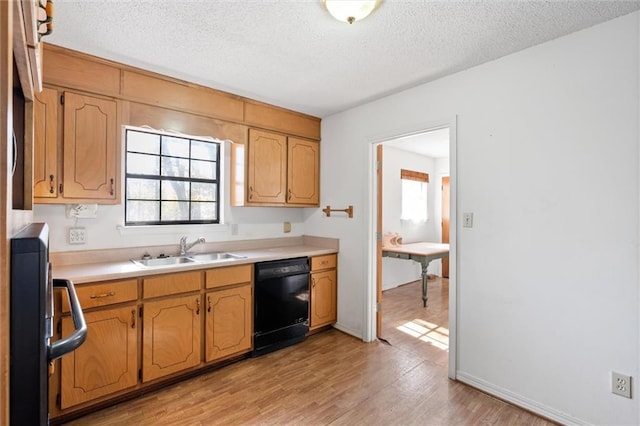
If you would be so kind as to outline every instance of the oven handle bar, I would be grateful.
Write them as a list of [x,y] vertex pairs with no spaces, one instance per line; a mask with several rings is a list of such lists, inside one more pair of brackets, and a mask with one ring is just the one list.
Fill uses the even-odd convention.
[[73,333],[66,337],[53,343],[49,348],[48,360],[52,361],[76,349],[85,341],[87,333],[87,327],[81,307],[72,281],[60,279],[53,279],[53,287],[58,288],[66,288],[69,296],[70,305],[70,309],[75,328]]

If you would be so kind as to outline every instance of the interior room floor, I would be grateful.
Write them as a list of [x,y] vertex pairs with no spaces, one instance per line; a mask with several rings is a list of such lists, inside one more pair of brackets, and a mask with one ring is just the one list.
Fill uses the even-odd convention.
[[[385,332],[393,346],[379,342],[367,343],[334,329],[314,335],[297,345],[257,358],[250,358],[164,389],[89,415],[69,423],[69,425],[156,425],[407,425],[548,425],[553,424],[534,415],[447,378],[446,349],[447,308],[441,304],[447,297],[447,283],[436,280],[429,283],[429,307],[422,309],[419,281],[385,293],[383,309],[387,310]],[[402,309],[391,308],[396,303],[403,305]]]

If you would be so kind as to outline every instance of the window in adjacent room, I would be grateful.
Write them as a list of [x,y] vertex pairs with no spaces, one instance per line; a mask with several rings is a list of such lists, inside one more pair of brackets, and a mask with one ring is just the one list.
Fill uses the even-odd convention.
[[219,224],[220,210],[219,202],[220,196],[220,141],[208,140],[144,130],[127,128],[125,134],[126,157],[125,162],[125,225],[208,224]]
[[403,169],[401,169],[401,181],[402,201],[401,220],[416,222],[426,222],[428,217],[427,212],[428,203],[427,202],[427,185],[429,181],[429,175],[426,173]]

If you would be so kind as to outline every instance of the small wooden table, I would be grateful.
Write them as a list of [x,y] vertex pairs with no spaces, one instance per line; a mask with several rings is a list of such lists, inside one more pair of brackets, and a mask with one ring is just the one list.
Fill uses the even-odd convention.
[[423,306],[426,307],[427,299],[427,269],[429,264],[432,260],[444,258],[449,256],[449,244],[422,242],[413,243],[396,246],[384,246],[382,249],[382,256],[385,257],[414,260],[420,263],[422,267],[422,294]]

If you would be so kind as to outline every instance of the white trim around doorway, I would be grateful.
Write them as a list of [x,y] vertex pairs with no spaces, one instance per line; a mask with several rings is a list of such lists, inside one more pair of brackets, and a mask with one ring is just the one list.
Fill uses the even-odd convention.
[[376,225],[377,215],[376,202],[378,189],[376,183],[376,146],[384,142],[399,138],[427,132],[444,128],[449,128],[449,146],[450,154],[449,158],[450,180],[450,250],[449,261],[450,266],[449,289],[449,345],[448,378],[456,379],[457,361],[457,336],[458,320],[457,287],[458,283],[457,276],[457,244],[457,146],[456,129],[457,117],[436,122],[423,123],[369,138],[369,156],[368,179],[369,184],[368,199],[369,212],[367,256],[368,262],[367,282],[368,284],[365,296],[364,323],[364,341],[370,342],[376,339]]

